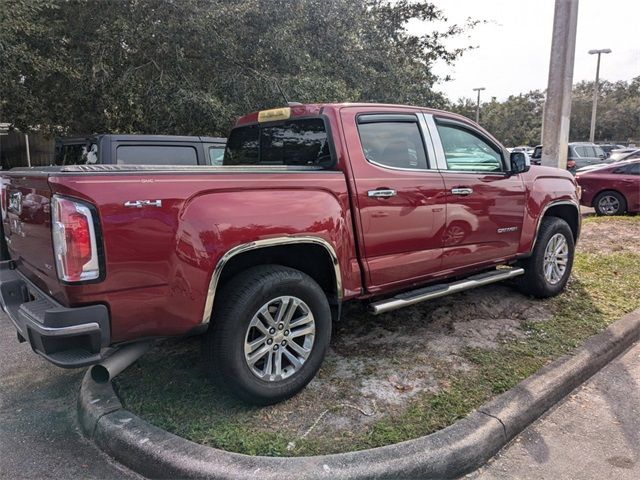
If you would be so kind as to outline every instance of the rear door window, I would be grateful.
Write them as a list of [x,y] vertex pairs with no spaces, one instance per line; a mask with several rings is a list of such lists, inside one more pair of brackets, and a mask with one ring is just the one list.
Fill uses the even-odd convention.
[[319,118],[306,118],[308,119],[293,120],[271,124],[243,126],[233,129],[229,137],[222,165],[230,165],[235,166],[244,165],[285,166],[312,166],[328,168],[334,164],[330,149],[329,139],[323,119]]
[[[361,120],[358,126],[362,146],[365,157],[369,162],[383,166],[402,169],[427,169],[427,160],[417,120],[414,121],[386,121],[363,123],[368,120]],[[367,119],[367,115],[361,118]]]
[[140,145],[136,146],[130,145],[119,145],[116,152],[117,164],[146,165],[198,165],[196,149],[190,146],[152,145]]
[[84,144],[69,144],[56,146],[55,157],[55,165],[82,165],[99,163],[98,150],[98,143],[88,142]]

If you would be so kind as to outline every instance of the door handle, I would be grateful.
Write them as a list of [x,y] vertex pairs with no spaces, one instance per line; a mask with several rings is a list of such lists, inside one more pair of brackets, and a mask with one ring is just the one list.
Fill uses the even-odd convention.
[[398,195],[397,194],[396,190],[390,189],[378,189],[376,190],[369,190],[368,193],[368,197],[383,198],[388,198],[394,196]]
[[469,195],[473,193],[473,189],[468,187],[456,187],[451,189],[451,193],[454,195],[459,195],[464,196]]

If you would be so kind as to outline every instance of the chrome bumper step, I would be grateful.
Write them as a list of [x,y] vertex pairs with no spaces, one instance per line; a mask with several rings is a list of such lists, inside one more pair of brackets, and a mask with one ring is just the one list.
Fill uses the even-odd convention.
[[374,302],[369,305],[369,310],[372,314],[377,315],[425,301],[445,296],[478,287],[510,279],[518,276],[524,274],[524,269],[520,268],[511,268],[507,269],[501,269],[474,275],[458,281],[447,284],[439,284],[410,291],[399,294],[391,298]]

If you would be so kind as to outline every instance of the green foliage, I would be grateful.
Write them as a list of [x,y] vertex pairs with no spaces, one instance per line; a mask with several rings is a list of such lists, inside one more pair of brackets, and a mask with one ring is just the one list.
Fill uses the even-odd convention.
[[[542,114],[544,103],[544,94],[537,89],[524,94],[514,95],[509,96],[507,100],[498,103],[494,98],[489,102],[482,103],[480,113],[480,124],[505,145],[509,146],[526,145],[535,145],[540,143],[541,133]],[[476,102],[468,98],[461,98],[454,104],[450,105],[450,110],[475,120]]]
[[[534,146],[541,142],[541,131],[545,94],[538,89],[524,94],[509,96],[504,102],[493,101],[481,103],[480,123],[506,146],[528,145]],[[613,83],[604,81],[600,86],[595,137],[596,141],[614,141],[623,142],[640,140],[640,76],[628,82],[621,81]],[[593,91],[593,82],[581,82],[573,86],[570,134],[570,141],[584,141],[589,139]],[[450,105],[450,109],[471,119],[475,119],[476,102],[469,98],[462,98]]]
[[447,22],[442,12],[428,2],[408,0],[179,0],[3,0],[0,16],[0,105],[3,119],[21,128],[63,133],[115,132],[136,133],[224,134],[236,116],[258,109],[284,104],[276,86],[276,78],[291,100],[306,102],[339,101],[374,101],[444,106],[444,98],[431,90],[437,79],[430,68],[435,61],[453,62],[464,50],[445,48],[444,41],[475,25],[448,25],[444,31],[436,29],[420,37],[409,34],[405,28],[408,21],[415,19],[440,25]]
[[[640,141],[640,75],[629,82],[620,81],[614,83],[605,81],[600,83],[595,138],[602,141]],[[593,82],[582,82],[574,86],[573,92],[570,136],[572,140],[585,140],[589,138],[593,96]]]

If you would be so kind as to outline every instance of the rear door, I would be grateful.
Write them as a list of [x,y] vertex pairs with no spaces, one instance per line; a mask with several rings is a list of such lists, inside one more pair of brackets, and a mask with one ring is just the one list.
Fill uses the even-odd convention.
[[442,177],[435,167],[431,142],[425,142],[425,127],[421,114],[416,110],[386,107],[363,109],[363,107],[341,109],[341,116],[351,164],[361,236],[361,251],[368,277],[368,290],[374,292],[384,287],[405,285],[424,280],[438,272],[442,266],[442,238],[445,220],[445,204],[444,183]]
[[447,271],[493,263],[516,254],[520,239],[524,214],[525,190],[521,176],[509,174],[506,167],[507,153],[498,143],[472,124],[460,121],[426,115],[426,121],[432,133],[436,154],[446,191],[447,212],[443,246],[443,266]]

